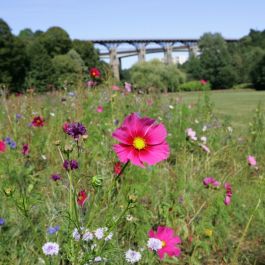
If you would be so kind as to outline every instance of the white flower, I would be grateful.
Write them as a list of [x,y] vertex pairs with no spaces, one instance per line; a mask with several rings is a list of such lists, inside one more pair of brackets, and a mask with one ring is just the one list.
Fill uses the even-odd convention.
[[103,261],[101,260],[103,259],[99,256],[97,257],[95,257],[94,261],[97,262]]
[[152,249],[152,250],[156,251],[162,248],[163,245],[161,240],[154,238],[149,238],[148,242],[147,243],[148,248]]
[[169,104],[169,109],[174,109],[174,106],[170,105]]
[[232,133],[233,132],[233,128],[229,126],[228,125],[227,129],[229,133]]
[[204,132],[207,130],[207,126],[205,124],[202,129],[203,133]]
[[100,240],[101,239],[104,237],[104,231],[107,231],[105,229],[107,228],[99,228],[95,230],[97,231],[94,232],[96,238]]
[[53,118],[55,115],[55,113],[51,112],[50,113],[50,114]]
[[200,139],[205,145],[207,141],[207,137],[205,136],[202,136]]
[[132,215],[128,214],[126,217],[126,220],[130,222],[134,220],[134,217]]
[[105,241],[108,241],[112,239],[113,235],[113,233],[111,231],[109,234],[105,239]]
[[85,241],[88,241],[93,240],[93,236],[92,232],[88,231],[90,230],[85,230],[85,234],[84,232],[82,239]]
[[43,160],[47,160],[47,157],[46,156],[42,154],[41,156]]
[[195,118],[195,123],[198,124],[200,122],[196,119]]
[[81,237],[80,233],[79,233],[77,228],[76,227],[73,231],[72,235],[75,240],[78,241],[79,241]]
[[141,257],[141,253],[137,252],[138,251],[134,251],[130,249],[125,253],[125,257],[126,261],[132,264],[136,263],[136,262],[140,261]]
[[91,246],[91,250],[95,249],[97,246],[97,244],[92,244]]
[[44,244],[42,248],[44,254],[48,256],[57,255],[58,255],[59,249],[59,245],[56,243],[52,242],[48,242]]

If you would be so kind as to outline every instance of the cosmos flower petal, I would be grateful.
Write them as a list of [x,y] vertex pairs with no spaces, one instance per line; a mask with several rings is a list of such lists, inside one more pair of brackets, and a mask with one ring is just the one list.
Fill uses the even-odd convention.
[[140,152],[137,150],[133,148],[132,149],[130,153],[129,153],[128,157],[132,164],[136,165],[140,167],[144,168],[144,166],[142,162],[139,158],[139,156]]
[[162,124],[156,124],[152,126],[146,131],[146,138],[147,144],[152,145],[160,144],[161,143],[165,141],[167,135],[167,131],[164,125]]
[[131,145],[132,143],[132,139],[130,135],[130,133],[127,128],[128,127],[119,127],[121,128],[117,128],[112,135],[112,136],[120,142],[124,144],[126,144]]
[[159,162],[168,158],[170,153],[169,145],[165,142],[163,143],[158,145],[148,146],[145,150],[141,150],[141,152],[139,152],[139,157],[142,162],[146,162],[149,165],[153,165]]
[[130,146],[122,144],[115,144],[113,147],[113,148],[117,155],[119,159],[122,163],[126,163],[127,162],[129,158],[128,157],[129,154],[133,148]]

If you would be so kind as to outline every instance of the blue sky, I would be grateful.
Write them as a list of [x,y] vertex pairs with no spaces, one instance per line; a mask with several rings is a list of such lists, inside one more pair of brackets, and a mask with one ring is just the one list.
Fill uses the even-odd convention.
[[0,17],[4,19],[10,26],[15,35],[22,29],[27,27],[35,30],[39,29],[44,30],[52,26],[59,26],[66,30],[72,38],[86,39],[125,38],[143,38],[192,37],[196,38],[201,36],[205,32],[220,32],[224,37],[231,38],[239,38],[247,34],[250,28],[261,30],[265,29],[265,15],[264,17],[265,4],[264,0],[162,0],[53,0],[0,0]]

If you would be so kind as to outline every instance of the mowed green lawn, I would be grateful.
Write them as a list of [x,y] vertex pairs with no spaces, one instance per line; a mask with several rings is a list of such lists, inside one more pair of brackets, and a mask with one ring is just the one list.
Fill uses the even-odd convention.
[[[209,92],[210,100],[214,105],[213,109],[215,114],[222,119],[226,117],[231,117],[231,122],[234,127],[245,129],[254,116],[256,108],[260,104],[261,108],[264,113],[265,109],[265,91],[259,91],[249,90],[245,91],[239,90],[240,91],[228,90],[223,90],[219,91],[213,91]],[[199,92],[187,92],[183,93],[177,93],[182,98],[183,102],[190,104],[191,103],[196,103],[199,99],[203,99],[203,93]]]

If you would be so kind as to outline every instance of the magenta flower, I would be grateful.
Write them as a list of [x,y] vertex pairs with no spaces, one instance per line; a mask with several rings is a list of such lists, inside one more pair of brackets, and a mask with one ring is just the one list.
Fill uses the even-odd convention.
[[103,111],[103,106],[99,105],[97,108],[97,112],[100,113],[104,112]]
[[162,124],[157,124],[154,120],[147,117],[141,118],[135,113],[133,113],[126,117],[123,123],[120,128],[116,129],[112,136],[117,139],[120,143],[114,145],[114,149],[119,159],[123,164],[129,161],[133,164],[141,167],[145,167],[143,163],[147,163],[149,165],[153,165],[163,160],[167,159],[170,153],[169,146],[166,141],[167,132],[165,126]]
[[204,177],[203,184],[207,187],[211,186],[210,185],[214,187],[218,187],[220,186],[220,182],[211,177],[206,177],[205,179]]
[[160,245],[157,249],[157,253],[160,259],[162,260],[166,254],[171,257],[174,256],[179,256],[181,252],[180,247],[179,249],[176,245],[181,243],[181,241],[180,237],[176,236],[174,236],[174,232],[173,228],[160,226],[157,228],[157,232],[150,230],[148,234],[149,234],[149,238],[152,238],[157,239],[161,241],[161,248]]
[[224,201],[225,205],[229,205],[231,203],[232,191],[231,185],[229,183],[225,183],[224,186],[224,187],[226,190],[226,195]]
[[250,155],[247,157],[247,159],[249,166],[253,166],[252,167],[256,166],[257,163],[255,157]]
[[22,153],[24,156],[28,156],[29,155],[29,151],[30,151],[29,149],[29,145],[27,144],[23,144],[22,151]]

